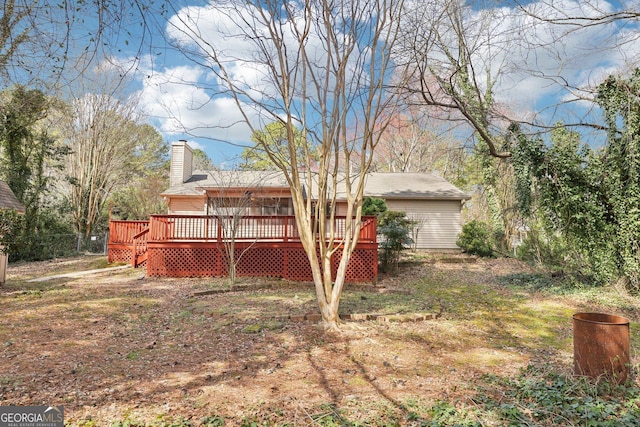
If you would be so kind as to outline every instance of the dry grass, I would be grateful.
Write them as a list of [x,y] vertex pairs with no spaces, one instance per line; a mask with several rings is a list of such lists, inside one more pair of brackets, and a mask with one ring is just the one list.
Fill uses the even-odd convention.
[[579,299],[544,295],[498,285],[498,277],[531,269],[511,260],[479,260],[475,262],[446,262],[433,256],[418,258],[404,265],[401,276],[382,279],[378,287],[404,292],[381,293],[371,287],[353,286],[345,291],[342,313],[396,313],[437,312],[436,320],[403,323],[347,322],[340,334],[326,334],[313,323],[286,320],[284,314],[300,315],[317,312],[310,284],[251,280],[245,282],[266,284],[270,287],[221,294],[194,296],[194,292],[224,287],[222,279],[162,279],[141,277],[141,271],[131,269],[111,274],[29,283],[24,279],[74,269],[94,268],[105,260],[78,259],[10,267],[9,282],[0,292],[3,315],[0,321],[0,405],[63,405],[69,425],[109,425],[125,419],[145,424],[218,416],[235,426],[251,418],[265,424],[317,425],[317,415],[337,407],[353,420],[376,421],[380,426],[390,419],[406,419],[408,408],[427,418],[421,410],[442,399],[466,401],[485,374],[513,375],[530,363],[552,363],[560,372],[572,370],[571,315],[574,311],[601,307]]

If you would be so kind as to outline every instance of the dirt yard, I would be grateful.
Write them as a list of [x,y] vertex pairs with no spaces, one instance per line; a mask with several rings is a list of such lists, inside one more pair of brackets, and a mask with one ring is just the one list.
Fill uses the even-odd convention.
[[[541,299],[496,286],[496,276],[529,269],[518,261],[484,260],[462,262],[429,258],[406,265],[399,277],[384,278],[375,286],[352,286],[345,291],[345,313],[433,314],[434,319],[402,322],[347,321],[339,334],[326,334],[312,321],[299,320],[302,315],[318,312],[310,284],[244,279],[251,289],[211,294],[227,287],[222,279],[171,279],[145,278],[144,271],[131,269],[30,283],[29,278],[95,268],[95,258],[76,259],[9,266],[8,284],[0,288],[0,405],[63,405],[68,425],[104,426],[125,420],[142,425],[174,420],[209,421],[224,419],[227,425],[239,425],[249,420],[267,424],[312,425],[336,407],[348,412],[351,419],[379,419],[444,399],[464,401],[474,388],[474,382],[484,374],[511,375],[535,359],[554,363],[561,369],[571,369],[570,314],[580,306],[568,301]],[[540,322],[542,311],[557,322]]]

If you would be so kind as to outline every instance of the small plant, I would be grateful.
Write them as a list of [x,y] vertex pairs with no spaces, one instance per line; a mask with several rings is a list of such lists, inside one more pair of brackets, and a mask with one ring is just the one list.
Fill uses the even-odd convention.
[[459,236],[456,244],[466,253],[483,257],[493,257],[495,253],[492,240],[492,232],[489,226],[485,223],[475,220],[463,225],[462,231]]
[[121,421],[117,421],[112,424],[112,427],[141,427],[144,425],[130,419],[128,415]]
[[262,332],[263,328],[265,327],[261,324],[257,323],[258,324],[252,324],[248,325],[242,329],[242,332],[249,334],[254,334]]
[[481,427],[482,424],[472,419],[472,415],[469,411],[462,409],[457,409],[455,406],[448,402],[438,402],[429,411],[432,418],[431,422],[428,426],[437,427],[451,426],[470,427]]
[[357,424],[350,421],[345,418],[335,404],[324,404],[320,406],[320,413],[311,416],[311,417],[316,425],[328,427],[355,427]]
[[406,213],[394,211],[386,211],[378,216],[378,230],[384,237],[383,241],[379,244],[382,251],[381,261],[382,271],[394,273],[397,272],[399,262],[402,251],[410,247],[414,243],[411,237],[412,228],[416,221],[411,220],[406,217]]
[[208,417],[205,417],[200,420],[200,424],[204,427],[221,427],[225,426],[225,420],[223,417],[217,416],[212,416]]

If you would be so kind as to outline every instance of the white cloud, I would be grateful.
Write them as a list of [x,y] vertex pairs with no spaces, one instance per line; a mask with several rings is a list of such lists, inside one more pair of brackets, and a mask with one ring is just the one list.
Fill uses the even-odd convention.
[[234,143],[246,142],[250,140],[250,129],[242,122],[243,118],[238,110],[233,99],[224,96],[212,97],[209,92],[202,88],[202,81],[207,79],[201,68],[190,66],[179,66],[155,72],[144,79],[141,94],[141,102],[146,113],[159,123],[159,130],[167,135],[180,135],[187,134],[194,137]]
[[[186,139],[192,147],[202,149],[216,163],[231,161],[239,155],[243,145],[250,141],[251,132],[232,99],[224,96],[213,97],[202,87],[202,83],[211,81],[212,77],[205,72],[203,68],[190,65],[181,65],[162,69],[154,67],[154,71],[145,70],[139,97],[141,107],[152,123],[163,135],[166,140],[171,141]],[[256,124],[259,118],[255,117]]]
[[[475,20],[474,28],[487,36],[479,41],[476,51],[479,65],[480,79],[486,77],[483,73],[490,70],[494,77],[501,73],[495,91],[497,100],[510,108],[533,112],[550,99],[567,101],[572,95],[555,82],[562,81],[575,88],[593,88],[609,74],[626,68],[640,60],[640,46],[637,24],[629,21],[624,27],[616,23],[585,28],[555,25],[524,14],[521,9],[502,7],[484,11],[469,9],[467,19]],[[222,80],[215,75],[216,64],[202,57],[203,63],[190,65],[178,64],[164,67],[142,60],[146,70],[141,97],[146,112],[152,116],[162,132],[169,137],[185,135],[238,144],[250,142],[250,131],[233,100],[226,91]],[[277,54],[269,49],[259,50],[256,42],[250,38],[246,28],[257,37],[266,35],[266,25],[252,7],[240,2],[237,8],[229,7],[230,2],[214,1],[205,6],[184,8],[171,18],[166,30],[170,39],[196,55],[214,47],[219,61],[225,65],[229,78],[238,83],[248,96],[243,101],[250,120],[256,127],[269,120],[268,114],[250,106],[248,98],[262,101],[278,94],[264,65],[264,56]],[[529,3],[526,7],[533,13],[544,18],[564,18],[575,15],[592,16],[615,10],[610,2],[599,0],[587,2],[563,0]],[[307,45],[308,53],[318,61],[326,52],[319,38],[312,33]],[[285,44],[292,46],[296,43],[292,28],[283,26]],[[438,14],[441,10],[440,1],[416,2]]]
[[[183,64],[163,67],[158,64],[147,64],[141,97],[146,112],[153,117],[162,132],[169,136],[186,134],[216,141],[227,141],[233,144],[250,144],[250,127],[242,122],[247,120],[258,129],[282,114],[277,105],[279,98],[279,89],[273,80],[273,70],[268,68],[269,59],[278,54],[269,40],[267,24],[255,7],[242,2],[213,1],[207,5],[199,7],[194,6],[182,8],[169,19],[166,29],[167,36],[181,53],[197,61],[191,62],[185,56]],[[298,44],[293,25],[303,25],[302,17],[297,17],[280,27],[284,44],[289,50],[291,67],[298,66]],[[326,48],[317,32],[323,29],[319,27],[312,30],[305,44],[306,53],[313,61],[325,64]],[[247,117],[242,116],[224,81],[225,77],[234,83],[241,94],[240,102]],[[316,74],[321,81],[323,70],[317,69]],[[263,37],[267,42],[262,44],[255,41]],[[224,73],[220,72],[219,64],[224,65]]]
[[[505,62],[508,66],[497,92],[502,101],[519,101],[526,105],[537,106],[550,97],[566,101],[575,98],[572,94],[564,91],[557,82],[565,83],[569,86],[586,90],[593,89],[610,73],[627,70],[627,58],[637,59],[640,52],[640,46],[635,40],[622,46],[620,37],[638,37],[637,28],[630,31],[630,36],[620,32],[619,23],[613,23],[594,26],[579,26],[572,20],[572,25],[559,25],[531,17],[516,9],[512,11],[514,19],[504,21],[505,28],[500,33],[505,34],[517,34],[520,40],[516,47],[504,51],[508,58]],[[613,10],[611,4],[603,1],[595,2],[565,1],[553,2],[554,8],[549,7],[549,2],[532,3],[526,7],[539,17],[550,19],[562,19],[575,16],[593,17]]]
[[[587,95],[611,73],[624,72],[640,62],[640,33],[638,23],[629,20],[591,25],[588,19],[576,20],[575,17],[594,18],[615,10],[612,4],[603,0],[581,1],[568,0],[554,1],[545,0],[526,4],[527,14],[519,7],[498,7],[490,9],[476,9],[469,6],[464,13],[464,34],[469,47],[473,52],[473,60],[477,83],[482,87],[489,79],[497,79],[493,88],[495,100],[510,110],[524,116],[559,102],[573,101]],[[434,27],[444,39],[443,45],[455,54],[458,41],[454,32],[447,28],[452,24],[450,20],[436,18],[442,11],[442,4],[436,0],[424,1],[417,0],[414,4],[417,12],[429,13],[434,16],[420,16],[420,20],[425,27],[423,35],[429,33],[430,27]],[[430,54],[429,60],[431,66],[451,67],[444,50]],[[559,19],[564,21],[561,25],[552,21]],[[570,109],[581,103],[575,103]]]

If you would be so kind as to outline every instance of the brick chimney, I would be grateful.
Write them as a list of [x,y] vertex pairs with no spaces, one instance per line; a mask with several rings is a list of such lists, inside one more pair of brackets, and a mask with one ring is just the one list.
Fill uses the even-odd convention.
[[188,180],[192,176],[193,166],[193,155],[192,148],[188,145],[186,140],[181,140],[172,143],[171,150],[170,177],[170,186],[175,186],[180,185]]

